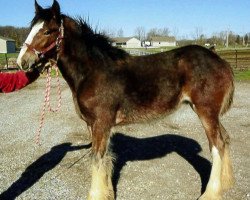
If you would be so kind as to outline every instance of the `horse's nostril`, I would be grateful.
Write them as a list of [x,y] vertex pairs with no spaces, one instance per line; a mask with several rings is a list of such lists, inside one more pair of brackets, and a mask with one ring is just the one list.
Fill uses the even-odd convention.
[[26,69],[27,67],[27,62],[24,60],[18,60],[17,62],[18,66],[22,69]]
[[26,66],[26,61],[24,60],[21,61],[21,66],[24,67]]

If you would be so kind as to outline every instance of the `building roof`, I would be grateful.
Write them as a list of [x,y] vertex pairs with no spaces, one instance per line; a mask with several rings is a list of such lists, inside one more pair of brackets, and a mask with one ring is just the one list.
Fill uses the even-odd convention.
[[156,37],[151,37],[150,40],[154,42],[175,42],[176,40],[174,36],[158,36]]
[[129,41],[131,39],[135,37],[115,37],[117,38],[112,38],[112,42],[113,41],[117,43],[125,43]]
[[15,42],[15,40],[13,39],[8,38],[0,36],[0,39],[7,41],[11,41]]

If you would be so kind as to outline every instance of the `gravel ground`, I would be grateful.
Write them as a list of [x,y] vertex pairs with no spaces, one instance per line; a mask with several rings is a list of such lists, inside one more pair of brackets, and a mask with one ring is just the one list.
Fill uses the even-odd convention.
[[[0,199],[37,199],[41,200],[62,199],[73,200],[86,198],[90,184],[90,145],[89,135],[85,123],[79,119],[75,113],[70,90],[62,79],[62,110],[58,113],[46,113],[45,123],[41,137],[41,146],[36,145],[34,141],[35,133],[39,125],[40,112],[43,102],[43,96],[45,84],[45,79],[41,78],[39,80],[22,90],[11,94],[0,94],[0,154]],[[150,199],[173,200],[193,200],[198,198],[205,187],[209,174],[211,157],[209,152],[208,143],[202,127],[197,117],[190,108],[183,106],[178,112],[166,118],[146,124],[135,124],[120,128],[113,137],[113,150],[118,157],[114,173],[114,182],[117,193],[117,200],[146,200]],[[222,119],[223,124],[231,136],[231,152],[236,181],[235,187],[225,194],[225,199],[234,200],[250,199],[250,160],[249,156],[250,144],[250,138],[249,134],[250,128],[250,83],[236,83],[236,91],[234,104],[232,108]]]

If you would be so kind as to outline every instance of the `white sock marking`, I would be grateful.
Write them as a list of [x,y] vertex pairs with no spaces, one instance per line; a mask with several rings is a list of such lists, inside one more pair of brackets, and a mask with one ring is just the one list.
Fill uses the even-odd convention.
[[217,192],[215,191],[220,192],[221,188],[221,166],[222,164],[221,157],[220,157],[218,149],[214,146],[212,148],[212,153],[213,163],[210,178],[207,186],[207,190],[208,190],[212,191]]

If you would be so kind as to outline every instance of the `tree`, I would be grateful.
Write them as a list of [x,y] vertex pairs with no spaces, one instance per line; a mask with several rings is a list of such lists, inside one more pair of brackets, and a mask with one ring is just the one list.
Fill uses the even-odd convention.
[[240,35],[236,35],[235,43],[239,45],[241,41]]
[[151,39],[149,38],[154,37],[158,36],[157,32],[157,28],[153,28],[149,30],[147,34],[147,39]]
[[176,27],[174,27],[171,32],[174,37],[177,38],[178,38],[179,29]]
[[141,27],[137,27],[134,32],[137,39],[140,39],[138,40],[142,41],[146,40],[146,32],[144,27],[140,26]]
[[13,39],[16,41],[16,47],[20,47],[24,42],[27,37],[29,32],[29,28],[24,27],[18,28],[20,27],[6,26],[0,26],[0,36],[1,36]]
[[203,31],[202,27],[196,27],[195,30],[194,34],[194,38],[196,42],[196,44],[203,45],[205,37],[203,33]]
[[123,29],[121,27],[117,32],[117,37],[123,37],[124,35]]
[[160,36],[160,37],[169,36],[170,31],[168,31],[170,30],[166,27],[162,28],[154,28],[150,29],[148,33],[147,34],[147,38],[150,39],[151,37],[155,37]]
[[158,30],[159,33],[158,34],[162,36],[169,36],[170,32],[168,28],[166,27],[163,28]]
[[245,34],[244,38],[244,42],[247,47],[249,41],[249,37],[248,34]]
[[236,42],[236,40],[237,36],[231,31],[229,31],[228,34],[228,42],[230,46],[235,46]]
[[116,36],[115,31],[113,29],[109,28],[105,28],[101,30],[100,33],[108,37],[113,38]]

